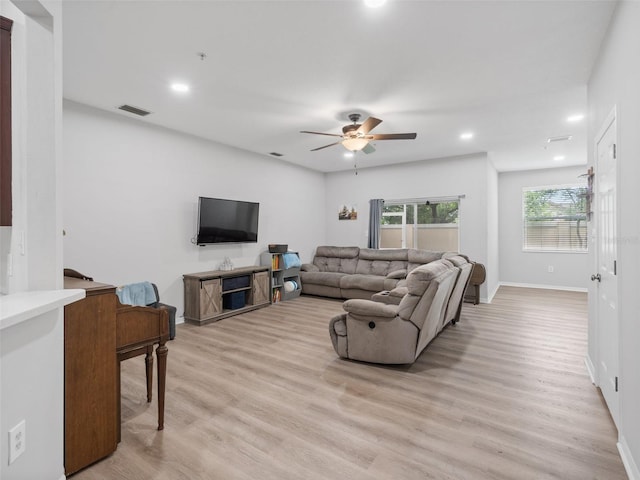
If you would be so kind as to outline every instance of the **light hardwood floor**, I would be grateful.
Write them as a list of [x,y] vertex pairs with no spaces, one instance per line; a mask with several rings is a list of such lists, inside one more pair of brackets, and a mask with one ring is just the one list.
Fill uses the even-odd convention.
[[176,340],[169,343],[165,430],[156,432],[156,403],[145,404],[144,363],[140,358],[125,361],[122,371],[123,438],[115,454],[75,475],[74,480],[103,479],[191,479],[577,479],[627,479],[616,446],[616,431],[597,389],[591,383],[583,363],[586,352],[586,295],[582,293],[502,287],[491,305],[464,305],[460,323],[443,331],[411,366],[386,367],[341,360],[335,355],[328,335],[328,320],[341,310],[341,302],[305,296],[201,327],[178,325]]

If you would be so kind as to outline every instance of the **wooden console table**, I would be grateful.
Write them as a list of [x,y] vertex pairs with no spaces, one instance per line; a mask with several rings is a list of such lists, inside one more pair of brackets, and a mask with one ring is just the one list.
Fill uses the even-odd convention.
[[[184,287],[185,312],[184,316],[185,322],[198,325],[209,323],[231,316],[266,306],[270,304],[270,269],[266,266],[251,266],[228,270],[221,270],[188,274],[183,275]],[[240,304],[233,304],[237,298]]]

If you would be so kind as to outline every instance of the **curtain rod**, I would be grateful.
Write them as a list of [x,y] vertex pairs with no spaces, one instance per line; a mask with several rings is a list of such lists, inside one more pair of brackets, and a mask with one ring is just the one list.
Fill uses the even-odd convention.
[[436,203],[440,202],[449,201],[454,201],[465,198],[466,196],[464,193],[459,195],[452,196],[432,197],[426,197],[416,198],[402,199],[382,200],[387,204],[397,204],[422,203],[426,203],[427,201]]

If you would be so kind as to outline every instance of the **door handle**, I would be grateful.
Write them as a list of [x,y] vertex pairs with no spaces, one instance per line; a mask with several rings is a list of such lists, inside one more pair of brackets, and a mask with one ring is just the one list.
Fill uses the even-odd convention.
[[601,276],[598,272],[598,274],[591,275],[591,279],[592,281],[596,281],[596,279],[599,283],[601,280]]

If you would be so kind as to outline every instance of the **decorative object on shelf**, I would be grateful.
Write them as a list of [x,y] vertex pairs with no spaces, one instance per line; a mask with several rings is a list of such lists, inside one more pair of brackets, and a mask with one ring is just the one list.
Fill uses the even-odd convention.
[[233,263],[232,263],[230,258],[227,256],[221,264],[220,263],[219,269],[224,271],[228,271],[233,270]]
[[298,287],[298,283],[294,280],[287,280],[289,281],[285,281],[284,286],[285,292],[288,293],[294,292]]
[[300,259],[297,253],[293,252],[283,253],[282,257],[284,264],[285,269],[295,268],[299,268],[301,265]]
[[269,253],[286,253],[288,250],[288,244],[270,244],[269,243],[268,248]]

